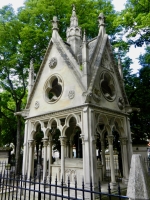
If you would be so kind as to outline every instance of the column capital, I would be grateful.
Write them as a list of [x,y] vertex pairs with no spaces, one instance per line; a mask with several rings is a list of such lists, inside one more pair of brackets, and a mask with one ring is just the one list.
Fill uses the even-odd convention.
[[113,140],[114,136],[112,135],[108,135],[107,137],[109,145],[113,145]]
[[127,141],[127,138],[125,137],[121,137],[119,138],[120,140],[121,145],[126,145]]
[[33,147],[34,145],[34,140],[28,140],[29,147]]
[[53,144],[53,140],[51,138],[48,142],[48,145],[52,145]]
[[60,139],[61,146],[65,146],[66,144],[66,139],[68,139],[64,136],[61,136],[59,137]]
[[85,142],[84,138],[84,134],[80,134],[80,137],[82,141],[82,144],[86,143]]
[[45,147],[47,147],[48,143],[48,138],[43,138],[42,140],[44,148]]

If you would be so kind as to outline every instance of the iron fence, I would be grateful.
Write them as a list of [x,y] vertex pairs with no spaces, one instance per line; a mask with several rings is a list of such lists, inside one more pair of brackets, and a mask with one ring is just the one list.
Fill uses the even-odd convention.
[[51,176],[47,178],[45,178],[42,182],[41,177],[30,178],[29,181],[26,176],[19,175],[15,176],[14,174],[10,174],[8,169],[3,175],[1,173],[0,180],[0,200],[13,200],[17,199],[24,200],[28,199],[31,200],[47,200],[68,199],[80,200],[83,199],[88,199],[92,200],[97,199],[103,200],[102,199],[116,200],[115,199],[121,200],[122,199],[128,199],[128,197],[126,196],[121,195],[121,191],[119,183],[118,184],[116,190],[116,194],[112,193],[111,188],[109,182],[107,188],[107,192],[102,192],[101,189],[101,185],[100,180],[97,186],[94,186],[91,181],[88,186],[84,184],[84,181],[82,181],[81,187],[77,187],[77,181],[76,179],[73,185],[72,183],[71,185],[69,177],[67,183],[64,183],[63,179],[59,183],[56,176],[55,182],[52,182]]

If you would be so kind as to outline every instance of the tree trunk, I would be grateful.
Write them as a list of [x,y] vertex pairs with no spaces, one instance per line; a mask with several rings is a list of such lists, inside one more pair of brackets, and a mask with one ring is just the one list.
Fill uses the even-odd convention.
[[21,149],[21,116],[19,115],[15,116],[17,117],[17,136],[16,141],[17,139],[16,144],[16,163],[15,170],[15,174],[19,174],[20,173],[21,159],[21,153],[20,155]]

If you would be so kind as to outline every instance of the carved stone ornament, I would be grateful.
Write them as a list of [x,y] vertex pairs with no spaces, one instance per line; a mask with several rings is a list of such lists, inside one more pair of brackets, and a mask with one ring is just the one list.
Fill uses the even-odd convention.
[[114,136],[112,135],[108,135],[107,137],[109,145],[113,145],[113,140]]
[[49,67],[52,69],[56,67],[57,63],[57,59],[55,57],[51,58],[51,59],[49,63]]
[[74,90],[70,90],[68,94],[68,97],[71,99],[73,99],[75,95],[75,91]]
[[101,94],[100,90],[96,89],[98,88],[93,88],[93,96],[92,94],[94,101],[99,102],[100,102],[101,98]]
[[126,145],[127,143],[127,138],[125,136],[124,138],[120,138],[121,145]]
[[39,102],[37,101],[36,100],[34,108],[35,107],[37,110],[39,107]]
[[119,97],[118,102],[118,106],[121,111],[124,107],[124,101],[122,97]]

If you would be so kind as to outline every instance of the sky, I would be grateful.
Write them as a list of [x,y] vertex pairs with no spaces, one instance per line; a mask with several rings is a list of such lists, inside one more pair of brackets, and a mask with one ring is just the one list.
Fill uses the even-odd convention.
[[[138,65],[138,60],[136,59],[140,56],[139,55],[144,53],[144,48],[139,48],[141,47],[134,48],[134,46],[131,46],[129,51],[128,56],[133,60],[133,64],[131,66],[132,70],[133,68],[133,73],[139,72],[138,71],[138,70],[140,67],[139,63]],[[4,5],[11,4],[12,4],[14,9],[17,10],[17,8],[22,6],[24,2],[24,0],[0,0],[0,7],[1,9]],[[115,7],[116,12],[117,11],[122,11],[120,10],[124,9],[124,5],[126,2],[126,0],[114,0],[112,1]]]

